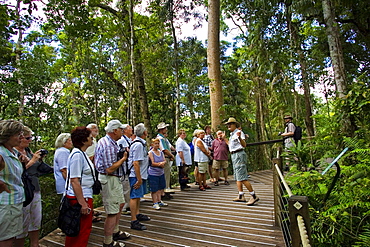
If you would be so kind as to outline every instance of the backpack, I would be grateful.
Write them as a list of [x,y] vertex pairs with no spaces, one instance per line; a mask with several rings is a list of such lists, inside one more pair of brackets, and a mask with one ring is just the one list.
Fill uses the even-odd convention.
[[302,139],[302,128],[299,126],[294,126],[296,127],[294,132],[293,139],[294,139],[296,144],[298,143],[298,141]]

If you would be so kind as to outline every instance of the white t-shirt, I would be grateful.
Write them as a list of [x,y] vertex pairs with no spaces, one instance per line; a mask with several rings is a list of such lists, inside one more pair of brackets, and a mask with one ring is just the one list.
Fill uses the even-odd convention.
[[192,159],[191,154],[190,147],[183,139],[179,137],[175,144],[176,146],[177,155],[176,156],[176,165],[179,166],[180,166],[181,161],[182,162],[180,157],[178,153],[179,151],[183,152],[183,155],[185,162],[186,165],[192,165]]
[[[88,156],[80,150],[76,148],[74,148],[71,153],[68,159],[67,164],[67,178],[69,173],[69,178],[80,178],[80,183],[82,190],[84,198],[92,198],[93,193],[92,188],[94,181],[92,171],[94,171],[94,166],[90,159],[86,157]],[[75,196],[74,191],[72,187],[71,182],[69,182],[69,186],[67,191],[67,195],[71,196]]]

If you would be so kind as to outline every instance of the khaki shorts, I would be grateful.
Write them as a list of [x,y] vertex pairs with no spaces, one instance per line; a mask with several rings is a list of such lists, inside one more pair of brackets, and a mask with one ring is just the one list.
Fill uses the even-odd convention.
[[228,167],[228,161],[226,160],[213,160],[213,164],[212,167],[213,169],[217,169],[218,170],[222,168],[223,169],[229,168]]
[[22,233],[23,229],[23,210],[22,212],[23,207],[23,203],[18,203],[20,204],[14,204],[8,205],[0,204],[0,216],[1,214],[0,221],[0,241],[4,241],[13,238]]
[[208,169],[208,167],[209,163],[207,162],[198,162],[198,169],[199,173],[207,173]]
[[126,202],[124,200],[123,189],[122,184],[119,177],[114,176],[110,176],[102,174],[99,174],[99,179],[102,185],[102,191],[101,193],[104,207],[107,214],[116,214],[120,213],[120,205]]

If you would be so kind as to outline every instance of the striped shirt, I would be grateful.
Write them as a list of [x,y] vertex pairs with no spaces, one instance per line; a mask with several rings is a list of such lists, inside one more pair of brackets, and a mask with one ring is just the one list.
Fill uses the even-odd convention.
[[0,171],[0,180],[4,182],[7,186],[11,193],[4,191],[0,193],[0,205],[6,205],[17,204],[22,203],[25,199],[23,184],[21,178],[23,170],[22,164],[15,155],[8,150],[8,149],[1,145],[0,148],[0,153],[5,163],[5,168]]
[[[113,163],[117,162],[117,154],[119,150],[119,146],[118,146],[117,142],[107,135],[106,136],[100,139],[97,144],[95,152],[95,162],[96,168],[99,173],[107,173],[106,169],[110,167],[114,164]],[[115,175],[120,177],[124,175],[123,172],[123,168],[122,166],[110,174]]]

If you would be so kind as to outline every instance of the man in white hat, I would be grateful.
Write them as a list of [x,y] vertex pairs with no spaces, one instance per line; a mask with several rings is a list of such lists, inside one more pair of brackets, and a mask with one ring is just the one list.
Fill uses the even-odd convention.
[[296,129],[296,127],[292,121],[293,118],[289,115],[285,115],[284,117],[285,125],[285,129],[283,133],[279,133],[284,139],[284,146],[287,151],[292,147],[294,146],[294,133]]
[[122,137],[124,125],[118,120],[111,120],[105,128],[106,135],[98,141],[95,153],[95,164],[96,168],[99,173],[99,179],[102,185],[102,195],[103,203],[107,216],[104,225],[104,234],[103,247],[116,246],[125,246],[124,243],[116,242],[117,241],[126,239],[130,237],[130,234],[119,230],[119,222],[122,209],[125,204],[122,186],[120,179],[124,175],[123,164],[127,158],[127,153],[126,151],[122,159],[117,160],[117,153],[119,152],[119,148],[117,141]]
[[166,159],[166,163],[164,167],[164,169],[166,184],[165,195],[163,199],[171,199],[172,197],[170,194],[171,190],[170,186],[171,170],[171,166],[170,161],[174,161],[174,157],[171,151],[171,145],[167,138],[166,137],[168,129],[166,128],[170,125],[163,122],[162,122],[157,125],[157,133],[158,131],[157,137],[160,141],[160,149],[164,154]]
[[231,158],[234,172],[234,176],[237,182],[237,186],[239,193],[238,197],[233,200],[239,202],[246,202],[244,195],[243,188],[243,184],[249,191],[251,196],[246,205],[250,206],[254,205],[260,199],[256,195],[248,179],[247,166],[246,168],[247,162],[247,157],[244,149],[246,146],[246,140],[249,136],[245,134],[239,129],[240,125],[234,117],[230,117],[226,123],[230,132],[231,132],[229,141],[228,139],[229,150],[231,154]]

